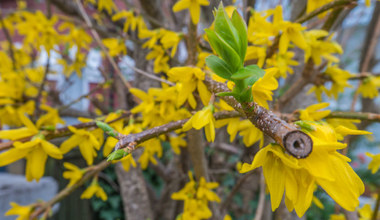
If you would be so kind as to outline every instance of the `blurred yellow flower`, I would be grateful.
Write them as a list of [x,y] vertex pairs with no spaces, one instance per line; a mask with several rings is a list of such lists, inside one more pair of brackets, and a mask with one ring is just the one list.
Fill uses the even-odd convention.
[[67,153],[75,147],[78,146],[81,153],[88,165],[92,165],[94,157],[97,155],[97,150],[99,150],[101,146],[99,142],[93,134],[85,130],[81,129],[76,129],[75,127],[69,126],[68,125],[69,130],[74,133],[73,134],[73,135],[61,144],[60,148],[63,154]]
[[5,216],[14,215],[18,215],[17,219],[15,220],[29,220],[31,212],[32,212],[33,208],[32,206],[21,206],[14,202],[9,203],[11,204],[12,208],[5,213]]
[[328,115],[329,115],[331,111],[329,110],[318,111],[329,106],[329,103],[318,103],[308,106],[306,109],[298,111],[300,112],[300,118],[301,120],[312,121],[318,121],[324,118]]
[[267,100],[272,101],[273,92],[272,91],[278,88],[278,83],[275,77],[274,78],[275,70],[276,69],[270,68],[272,69],[267,69],[265,75],[254,83],[252,87],[252,92],[253,100],[259,105],[267,109],[269,108],[268,105]]
[[73,164],[66,162],[63,163],[64,167],[68,170],[63,172],[63,176],[65,179],[69,179],[70,181],[68,185],[68,187],[72,186],[73,185],[79,181],[82,177],[84,173],[84,170],[82,170]]
[[213,107],[214,106],[210,105],[204,108],[193,115],[183,126],[183,131],[187,131],[193,128],[198,130],[204,127],[205,128],[206,138],[208,142],[213,142],[215,138],[215,119],[213,115]]
[[96,180],[94,179],[89,187],[82,193],[80,198],[83,199],[89,199],[93,197],[94,195],[99,198],[106,202],[107,198],[107,194],[104,191],[102,187],[100,187],[100,186]]
[[198,24],[200,15],[201,6],[205,6],[209,5],[209,1],[207,0],[179,0],[173,7],[173,12],[177,12],[185,9],[189,9],[189,10],[193,24]]

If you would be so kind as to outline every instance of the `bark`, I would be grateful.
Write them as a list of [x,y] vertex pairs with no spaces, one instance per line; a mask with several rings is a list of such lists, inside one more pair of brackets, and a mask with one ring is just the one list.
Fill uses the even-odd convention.
[[148,193],[140,166],[133,168],[132,166],[129,172],[125,172],[125,171],[120,163],[118,163],[115,168],[119,183],[123,202],[123,206],[125,213],[125,219],[131,220],[154,219],[149,199]]
[[[135,220],[146,219],[154,219],[153,211],[146,184],[142,174],[142,170],[139,164],[136,168],[131,168],[129,172],[125,172],[121,165],[122,164],[118,164],[115,170],[117,174],[118,180],[120,187],[124,210],[126,219],[130,220],[137,219]],[[134,58],[136,67],[143,70],[147,70],[149,66],[149,62],[145,60],[146,52],[145,50],[134,50]],[[135,74],[135,79],[134,86],[139,89],[146,90],[152,86],[156,86],[156,82],[151,80],[140,74]],[[134,155],[135,160],[137,160],[141,154],[141,150]],[[135,48],[142,48],[138,45],[135,45]],[[124,89],[124,95],[126,92]],[[126,102],[124,105],[127,106]]]

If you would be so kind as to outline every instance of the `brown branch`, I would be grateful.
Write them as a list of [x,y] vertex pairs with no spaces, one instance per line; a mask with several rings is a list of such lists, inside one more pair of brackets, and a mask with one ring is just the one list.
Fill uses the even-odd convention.
[[131,89],[132,87],[130,83],[125,79],[118,66],[114,60],[110,55],[107,50],[103,44],[99,35],[95,29],[94,30],[93,25],[83,6],[79,0],[75,0],[75,2],[79,10],[81,15],[85,21],[88,26],[90,27],[90,31],[96,42],[103,52],[118,76],[122,81],[124,85],[127,89]]
[[[190,118],[186,119],[185,119],[172,122],[146,130],[142,132],[136,134],[132,134],[125,136],[119,140],[115,147],[116,151],[118,149],[127,148],[127,147],[132,151],[134,150],[137,145],[143,142],[152,138],[157,137],[163,134],[182,128],[183,124],[185,124],[189,119]],[[213,113],[216,120],[224,119],[229,118],[238,117],[241,115],[237,112],[233,111],[225,111],[221,112]]]
[[99,173],[99,172],[108,167],[111,163],[104,160],[104,161],[93,167],[76,183],[72,186],[68,187],[65,188],[50,200],[48,202],[44,202],[41,207],[37,208],[30,216],[30,219],[37,219],[39,215],[43,214],[44,213],[52,207],[52,206],[60,201],[66,197],[70,194],[75,190],[81,186],[88,180]]
[[[354,0],[337,0],[324,5],[319,8],[316,9],[308,14],[304,15],[296,20],[295,23],[303,23],[319,15],[320,14],[325,12],[331,9],[344,7],[352,5],[353,6],[357,5],[356,1]],[[276,49],[279,44],[280,35],[277,35],[273,43],[268,49],[266,58],[271,58],[276,51]],[[328,19],[325,23],[332,24],[335,20],[336,18],[339,13],[335,14],[334,15],[335,19]],[[331,28],[332,25],[331,26],[327,24],[325,28]]]
[[[67,135],[71,134],[71,132],[68,127],[69,126],[56,129],[53,131],[49,130],[45,130],[41,132],[45,137],[48,141],[49,140],[59,137],[67,136]],[[25,142],[29,141],[34,137],[32,136],[28,137],[27,137],[20,139],[3,143],[0,143],[0,151],[7,150],[5,149],[10,149],[13,145],[14,142]],[[71,126],[80,129],[86,128],[97,127],[96,122],[88,122],[86,123],[81,123],[74,125],[69,125]],[[126,112],[121,116],[111,121],[107,122],[109,124],[117,121],[130,116],[131,114],[130,112]]]
[[14,70],[16,70],[16,63],[15,54],[13,48],[13,42],[11,37],[6,27],[5,26],[5,22],[4,22],[1,9],[0,10],[0,23],[2,27],[3,32],[8,42],[9,46],[9,53],[12,61],[13,69]]
[[261,220],[262,218],[263,213],[265,206],[265,190],[266,192],[265,185],[265,181],[264,176],[262,170],[260,173],[260,187],[259,198],[258,205],[256,211],[254,220]]
[[[292,155],[297,158],[304,158],[308,156],[312,151],[313,143],[311,139],[308,135],[303,132],[299,130],[293,125],[286,122],[280,118],[270,111],[260,106],[254,102],[240,104],[231,96],[227,97],[222,97],[223,101],[224,100],[236,110],[240,112],[243,111],[247,118],[259,129],[264,133],[269,136],[286,149],[288,153]],[[215,93],[226,92],[230,92],[226,85],[222,83],[216,82],[207,77],[205,80],[205,83],[209,90]]]
[[74,104],[78,102],[84,98],[86,98],[95,92],[102,88],[107,84],[113,83],[112,82],[112,80],[108,80],[110,81],[107,81],[103,83],[98,84],[97,86],[92,89],[86,94],[80,96],[76,99],[72,101],[66,105],[61,106],[57,109],[60,111],[66,110],[68,108]]
[[250,176],[254,174],[254,172],[249,172],[248,174],[244,175],[240,178],[239,179],[236,183],[233,188],[228,195],[224,201],[222,202],[221,207],[221,212],[223,212],[233,200],[232,199],[233,197],[238,191],[243,184]]
[[49,72],[50,66],[50,52],[48,52],[47,62],[45,67],[44,76],[43,74],[43,79],[38,89],[38,91],[37,95],[35,99],[36,104],[33,116],[34,121],[37,120],[38,117],[40,113],[40,108],[41,98],[44,87],[47,80],[47,76]]

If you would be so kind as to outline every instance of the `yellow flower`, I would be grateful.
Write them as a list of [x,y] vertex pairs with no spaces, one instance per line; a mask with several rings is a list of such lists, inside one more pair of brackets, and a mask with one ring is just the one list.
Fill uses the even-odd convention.
[[[100,13],[103,9],[107,11],[108,14],[112,14],[113,9],[114,10],[117,10],[116,6],[113,1],[114,0],[98,0],[97,4],[98,8],[98,10]],[[92,1],[94,0],[90,0]]]
[[80,198],[83,199],[89,199],[93,197],[94,195],[104,201],[108,200],[107,199],[107,195],[104,191],[100,186],[96,180],[93,180],[90,186],[82,193]]
[[259,79],[253,84],[252,89],[253,100],[258,104],[263,107],[267,109],[269,108],[268,105],[267,100],[272,101],[273,92],[271,91],[278,88],[278,83],[274,76],[275,72],[273,68],[269,69],[267,69],[265,74],[263,77]]
[[301,120],[312,121],[318,121],[324,118],[328,115],[329,115],[331,111],[329,110],[318,111],[329,106],[329,103],[318,103],[307,107],[306,109],[298,111],[300,112],[300,118]]
[[295,53],[290,51],[285,52],[287,53],[281,54],[277,53],[273,55],[270,59],[267,60],[267,63],[269,67],[275,67],[277,68],[277,72],[275,75],[277,78],[281,76],[281,77],[286,78],[287,76],[287,72],[291,73],[292,75],[294,71],[293,70],[290,66],[297,66],[299,63],[296,61],[291,59],[294,57]]
[[373,174],[377,172],[379,170],[380,166],[380,154],[378,154],[374,155],[368,152],[366,152],[366,155],[372,159],[370,163],[368,165],[368,169],[370,169],[372,173]]
[[207,201],[200,200],[194,199],[187,199],[189,200],[185,200],[184,208],[184,212],[182,213],[181,220],[194,220],[209,219],[211,216],[212,218],[212,213],[210,209],[209,210]]
[[179,191],[178,192],[174,192],[171,196],[172,199],[175,200],[186,200],[190,197],[194,197],[195,196],[197,191],[196,190],[196,183],[194,180],[192,173],[189,170],[188,174],[189,178],[190,181],[186,183],[184,187]]
[[343,92],[346,87],[351,87],[351,85],[347,82],[348,80],[352,75],[347,71],[341,69],[337,66],[333,65],[326,68],[324,75],[325,74],[330,77],[332,81],[332,85],[330,90],[330,94],[333,95],[334,95],[335,99],[337,99],[339,93]]
[[152,139],[151,139],[143,143],[144,147],[144,151],[142,155],[140,157],[138,161],[140,163],[141,167],[141,169],[145,170],[148,166],[149,162],[154,163],[152,164],[157,164],[157,162],[154,156],[155,155],[160,158],[161,156],[162,158],[162,148],[161,144],[160,139],[156,138]]
[[380,77],[376,77],[370,76],[372,77],[368,77],[362,81],[362,83],[358,89],[358,91],[364,98],[368,98],[372,99],[378,96],[378,89],[380,86]]
[[121,162],[122,166],[126,172],[128,172],[131,166],[136,167],[137,165],[132,155],[133,154],[130,154],[120,160],[119,161]]
[[323,85],[315,85],[310,88],[310,90],[306,93],[308,94],[312,94],[310,93],[315,92],[315,96],[316,96],[318,102],[322,102],[322,94],[323,92],[329,96],[330,96],[330,91]]
[[205,74],[200,68],[194,67],[174,67],[169,70],[168,73],[169,78],[171,81],[180,83],[178,98],[178,106],[181,106],[187,100],[192,108],[195,108],[197,104],[195,99],[192,93],[197,89],[201,99],[202,103],[206,106],[210,100],[211,94],[203,82],[205,78]]
[[193,24],[198,24],[200,15],[200,6],[205,6],[209,5],[209,4],[208,0],[179,0],[173,7],[173,12],[177,12],[185,9],[189,9],[191,17]]
[[305,33],[305,35],[308,47],[305,50],[305,62],[309,60],[311,57],[316,65],[320,65],[322,61],[322,58],[324,58],[330,62],[335,63],[339,62],[338,58],[332,55],[334,53],[342,54],[343,50],[340,45],[336,42],[335,41],[331,41],[332,35],[326,39],[323,37],[327,37],[329,33],[327,31],[321,30],[310,30]]
[[176,53],[178,45],[181,39],[181,35],[175,32],[162,29],[161,32],[162,36],[161,38],[161,42],[163,46],[164,49],[167,49],[172,48],[171,55],[173,58]]
[[209,190],[218,187],[218,183],[212,182],[207,183],[202,176],[198,185],[194,180],[191,172],[188,173],[190,181],[179,191],[172,194],[171,198],[174,200],[184,200],[184,210],[182,214],[180,214],[180,219],[184,220],[203,219],[209,219],[212,215],[212,213],[208,207],[208,201],[215,201],[220,202],[219,198],[214,192]]
[[176,136],[170,136],[169,139],[170,144],[175,154],[180,154],[181,150],[180,151],[180,147],[185,147],[187,146],[187,142],[182,138],[186,135],[182,134],[184,135]]
[[343,214],[331,214],[330,216],[330,220],[346,220],[345,215]]
[[58,110],[46,105],[41,105],[41,109],[47,112],[46,114],[42,116],[37,120],[36,125],[37,127],[41,127],[43,125],[51,125],[55,126],[57,124],[65,124],[65,122],[61,119],[59,115]]
[[[334,0],[308,0],[307,2],[307,6],[306,11],[308,14],[317,9],[318,8],[322,7],[323,5],[327,4],[332,1]],[[330,10],[329,10],[326,12],[322,13],[318,15],[319,18],[323,18]]]
[[14,202],[9,203],[11,204],[12,208],[5,213],[5,216],[14,215],[18,215],[17,219],[15,220],[29,220],[31,212],[32,212],[33,208],[32,206],[21,206]]
[[250,60],[257,60],[257,65],[261,68],[263,67],[266,57],[266,48],[264,47],[252,46],[248,46],[247,49],[245,60],[245,61]]
[[220,199],[216,193],[210,190],[217,188],[220,185],[216,182],[206,182],[205,178],[203,177],[201,177],[197,191],[197,198],[201,200],[212,201],[220,202]]
[[39,131],[36,126],[32,123],[30,119],[24,115],[21,111],[18,111],[17,114],[22,124],[26,126],[21,128],[9,130],[1,130],[0,133],[0,139],[4,139],[15,140],[21,139],[26,137],[30,137],[36,135]]
[[93,160],[94,158],[97,154],[96,150],[99,150],[101,146],[99,142],[93,134],[85,130],[81,129],[76,129],[75,127],[69,126],[68,125],[69,130],[74,133],[73,134],[73,135],[61,144],[60,148],[63,154],[65,154],[74,148],[74,147],[79,146],[79,149],[82,155],[86,161],[88,165],[92,165],[93,164]]
[[371,220],[373,215],[373,211],[372,210],[371,205],[367,204],[365,204],[362,208],[358,209],[358,214],[359,212],[360,218],[358,219],[363,220]]
[[354,210],[359,204],[358,198],[364,191],[364,185],[360,179],[348,164],[350,159],[340,154],[337,150],[345,148],[346,144],[338,142],[336,133],[329,125],[310,122],[310,124],[314,130],[310,131],[304,131],[313,139],[313,150],[307,158],[301,159],[297,159],[285,153],[281,146],[274,144],[268,146],[259,151],[255,157],[251,165],[245,163],[240,171],[244,173],[256,168],[262,166],[267,185],[271,196],[272,210],[275,210],[279,205],[285,191],[285,203],[290,212],[293,208],[297,212],[298,216],[302,216],[311,204],[313,196],[314,186],[316,183],[320,186],[341,206],[347,210]]
[[129,11],[123,10],[119,12],[112,16],[112,21],[116,21],[125,18],[125,24],[124,22],[123,32],[127,32],[130,28],[133,31],[137,30],[136,29],[136,24],[137,26],[136,20],[134,14],[135,13],[131,10]]
[[63,176],[65,179],[69,179],[70,181],[68,185],[68,187],[72,186],[73,185],[79,181],[82,178],[84,171],[79,168],[73,164],[66,162],[63,163],[64,167],[68,170],[64,172],[63,171]]
[[62,159],[62,154],[56,146],[45,140],[44,140],[42,135],[37,135],[31,141],[23,143],[17,142],[14,143],[14,148],[0,154],[0,167],[14,162],[22,158],[26,157],[26,164],[25,175],[27,180],[31,181],[36,178],[37,183],[44,173],[46,160],[48,155],[56,159]]
[[108,39],[103,39],[102,41],[104,45],[109,51],[109,55],[113,57],[121,55],[125,55],[126,53],[126,47],[123,41],[115,38],[106,38]]
[[215,119],[213,115],[213,107],[214,106],[210,105],[199,111],[192,116],[183,126],[183,131],[187,131],[193,128],[198,130],[204,127],[205,127],[206,138],[208,142],[213,142],[215,138]]

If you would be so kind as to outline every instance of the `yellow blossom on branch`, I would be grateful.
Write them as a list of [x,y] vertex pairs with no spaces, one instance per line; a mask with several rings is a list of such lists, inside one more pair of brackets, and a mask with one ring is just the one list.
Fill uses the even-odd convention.
[[106,38],[108,39],[103,39],[102,41],[105,46],[109,51],[110,56],[115,57],[115,56],[124,55],[126,54],[126,47],[123,41],[115,38]]
[[63,172],[63,176],[65,179],[69,179],[70,181],[68,185],[68,187],[72,186],[73,185],[79,181],[82,177],[84,173],[84,170],[79,169],[78,167],[73,164],[66,162],[63,163],[64,167],[68,170]]
[[254,83],[252,87],[252,92],[253,100],[259,105],[268,109],[268,105],[267,100],[272,101],[273,92],[272,91],[278,88],[278,83],[275,77],[274,78],[275,70],[276,69],[270,68],[272,69],[267,69],[265,75]]
[[380,76],[376,77],[370,76],[363,80],[361,85],[360,86],[357,91],[359,93],[365,98],[370,98],[372,99],[378,96],[379,95],[378,90],[380,87]]
[[69,126],[69,130],[74,133],[73,134],[72,136],[61,144],[60,148],[63,154],[67,153],[75,147],[78,146],[81,153],[88,165],[92,165],[94,157],[97,155],[97,150],[101,149],[100,148],[100,144],[99,142],[93,134],[85,130],[81,129],[76,129],[75,127]]
[[169,70],[168,74],[171,81],[181,83],[179,90],[178,101],[179,106],[183,104],[188,101],[191,107],[195,108],[197,105],[196,101],[192,93],[197,89],[201,100],[204,105],[207,105],[210,99],[211,95],[203,81],[205,78],[205,74],[200,68],[194,67],[174,67]]
[[300,112],[300,118],[301,120],[312,121],[318,121],[324,118],[328,115],[329,115],[331,111],[329,110],[318,111],[329,106],[329,103],[319,103],[317,104],[311,105],[306,108],[306,109],[298,111]]
[[298,215],[302,216],[311,204],[313,196],[314,183],[320,185],[339,205],[348,210],[354,210],[359,204],[358,197],[364,192],[364,185],[360,179],[348,164],[350,159],[337,152],[338,149],[346,148],[346,144],[339,143],[335,132],[329,125],[309,122],[313,129],[312,131],[305,131],[312,139],[314,144],[312,153],[307,158],[301,159],[297,159],[286,154],[283,149],[278,145],[270,145],[264,148],[256,155],[252,164],[244,164],[240,172],[244,173],[256,168],[262,166],[268,189],[271,195],[272,211],[278,207],[285,191],[285,203],[290,211],[295,209]]
[[29,220],[31,214],[33,210],[33,207],[31,206],[21,206],[14,202],[9,203],[11,204],[12,208],[5,213],[5,216],[15,215],[19,215],[18,216],[16,220]]
[[93,197],[94,195],[99,198],[106,202],[107,198],[107,194],[104,191],[102,187],[98,184],[97,180],[94,179],[89,187],[82,193],[80,198],[83,199],[89,199]]
[[185,9],[189,9],[189,10],[193,24],[198,24],[200,16],[200,14],[201,6],[205,6],[209,5],[209,1],[207,0],[179,0],[173,7],[173,12],[177,12]]
[[193,128],[198,130],[204,127],[205,128],[206,138],[208,142],[213,142],[215,138],[215,119],[213,115],[213,107],[214,106],[210,105],[199,111],[188,120],[183,126],[183,130],[186,131],[191,130],[189,129]]

